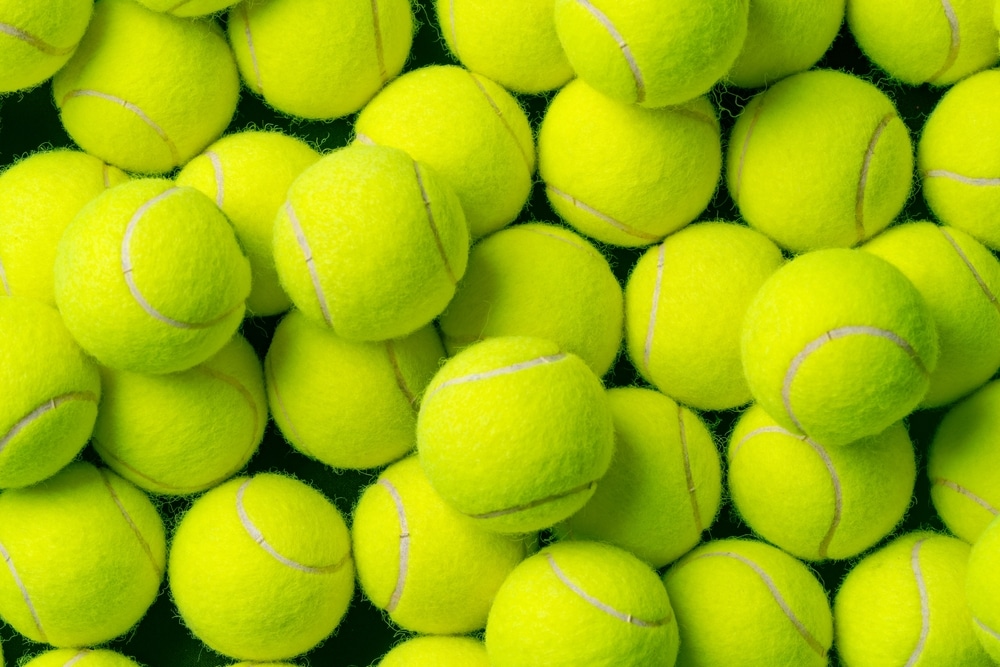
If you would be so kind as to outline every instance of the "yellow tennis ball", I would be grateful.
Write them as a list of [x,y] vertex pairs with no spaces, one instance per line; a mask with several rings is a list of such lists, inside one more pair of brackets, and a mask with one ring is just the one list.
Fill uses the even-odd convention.
[[671,567],[664,576],[664,582],[676,615],[680,634],[680,650],[677,661],[678,667],[705,667],[730,664],[767,665],[826,666],[833,638],[833,621],[826,593],[814,574],[803,564],[777,548],[752,540],[726,539],[709,542],[691,552]]
[[462,636],[420,636],[402,642],[396,645],[377,663],[376,667],[491,667],[484,643],[475,638]]
[[749,9],[747,36],[732,68],[725,77],[728,82],[743,88],[755,88],[771,84],[789,75],[810,69],[826,53],[837,35],[845,16],[845,0],[752,0]]
[[378,608],[386,611],[394,623],[410,631],[431,634],[462,634],[482,629],[497,591],[508,575],[525,556],[525,540],[488,531],[479,523],[453,509],[432,488],[416,457],[409,457],[390,466],[362,494],[355,508],[352,523],[352,546],[359,582],[367,597]]
[[288,309],[291,303],[281,287],[275,266],[273,247],[274,218],[285,199],[287,191],[299,174],[320,159],[319,153],[303,140],[278,132],[246,131],[225,136],[185,166],[175,180],[178,185],[195,187],[213,199],[232,224],[238,239],[250,262],[252,277],[252,289],[247,301],[247,311],[256,316],[276,315]]
[[39,485],[0,492],[0,553],[6,565],[0,571],[0,616],[16,631],[34,641],[62,648],[99,645],[129,631],[142,617],[158,595],[166,558],[164,526],[156,509],[145,494],[115,474],[78,461]]
[[391,146],[404,150],[416,160],[436,171],[454,189],[463,208],[472,237],[483,236],[512,222],[525,204],[530,194],[535,167],[535,152],[532,131],[525,113],[515,98],[491,80],[458,67],[432,66],[411,71],[389,85],[367,105],[358,117],[355,126],[358,141]]
[[219,12],[238,3],[240,0],[137,0],[142,4],[155,11],[164,12],[181,17],[194,17],[203,16]]
[[502,230],[483,239],[472,248],[466,273],[449,305],[439,319],[444,341],[451,355],[483,338],[516,335],[534,336],[556,342],[561,348],[578,355],[601,377],[609,370],[617,357],[621,343],[624,317],[622,290],[606,259],[592,244],[568,230],[551,224],[531,223]]
[[129,179],[123,172],[85,153],[67,150],[36,153],[14,164],[0,175],[0,295],[27,296],[55,306],[53,270],[58,243],[67,226],[82,207],[105,190]]
[[929,449],[927,473],[931,483],[930,496],[938,515],[953,534],[970,544],[975,543],[981,533],[1000,511],[1000,411],[1000,382],[994,381],[989,383],[950,409],[940,423]]
[[997,555],[1000,551],[1000,529],[997,528],[998,522],[993,520],[973,544],[967,564],[966,579],[964,592],[968,610],[972,617],[971,625],[974,633],[983,648],[993,661],[1000,660],[1000,606],[997,602],[1000,597],[1000,570],[997,566]]
[[4,0],[0,6],[0,94],[34,87],[51,77],[72,57],[85,33],[93,11],[94,0],[48,0],[42,1]]
[[727,451],[729,492],[736,509],[755,533],[798,558],[815,561],[850,558],[866,550],[890,533],[902,519],[912,500],[916,471],[913,447],[903,423],[896,423],[883,432],[841,447],[826,447],[821,443],[786,430],[755,404],[744,412],[730,436]]
[[255,452],[263,437],[268,412],[261,364],[249,343],[238,333],[222,350],[198,366],[178,373],[154,376],[102,368],[103,395],[94,430],[93,445],[104,461],[120,475],[147,491],[171,495],[184,495],[199,492],[220,484],[241,469]]
[[91,437],[101,393],[101,383],[97,368],[75,342],[55,309],[34,300],[18,297],[0,298],[0,394],[3,398],[0,420],[0,489],[29,486],[53,475],[76,457]]
[[433,378],[422,401],[417,424],[417,445],[422,466],[436,491],[452,506],[496,532],[530,532],[554,525],[581,508],[592,495],[613,458],[614,434],[611,413],[601,382],[580,358],[549,341],[525,337],[499,337],[478,342],[449,360]]
[[383,340],[404,336],[428,324],[445,309],[466,269],[470,239],[460,203],[443,177],[397,148],[355,144],[329,154],[300,175],[288,191],[286,203],[280,208],[274,227],[274,249],[277,271],[282,285],[297,308],[314,321],[325,324],[342,337],[353,340]]
[[1000,194],[1000,121],[994,111],[1000,103],[1000,71],[988,69],[956,84],[941,98],[924,125],[918,145],[917,164],[922,181],[924,199],[936,217],[943,223],[963,230],[995,250],[1000,249]]
[[830,247],[850,247],[883,230],[901,211],[911,189],[913,163],[910,137],[891,100],[871,83],[839,71],[815,70],[790,76],[756,96],[739,115],[729,142],[726,169],[727,186],[744,219],[782,246],[794,252]]
[[695,8],[684,3],[664,3],[657,0],[555,0],[556,30],[570,62],[579,77],[604,94],[623,103],[654,107],[680,104],[704,94],[725,75],[738,55],[747,33],[748,2],[744,0],[704,0]]
[[657,568],[672,562],[699,543],[703,531],[710,528],[719,509],[721,497],[721,470],[718,453],[711,433],[697,414],[653,390],[631,387],[608,390],[607,394],[613,416],[616,436],[615,457],[590,502],[555,529],[562,539],[593,540],[614,544],[627,550]]
[[930,532],[919,531],[904,534],[861,561],[847,575],[836,594],[834,609],[837,652],[843,664],[853,667],[881,667],[885,665],[959,665],[971,667],[989,667],[994,664],[976,639],[965,593],[966,574],[970,561],[970,547],[956,538]]
[[930,376],[930,387],[921,405],[933,407],[950,403],[987,382],[1000,367],[1000,268],[1000,263],[988,249],[960,229],[944,227],[925,222],[916,222],[893,227],[866,243],[862,249],[889,261],[913,283],[929,307],[939,335],[940,354],[936,368]]
[[885,2],[881,0],[850,0],[847,4],[847,22],[852,34],[865,54],[877,65],[894,78],[912,86],[927,83],[943,86],[952,84],[975,72],[991,66],[999,57],[996,29],[992,23],[993,0],[910,0],[906,2]]
[[354,573],[348,530],[339,511],[322,493],[291,477],[270,473],[232,479],[199,497],[178,524],[170,549],[169,576],[171,595],[186,626],[213,650],[237,659],[263,662],[287,659],[310,650],[335,631],[346,611],[354,590]]
[[435,0],[435,10],[438,25],[450,51],[465,67],[486,77],[515,92],[533,94],[559,88],[571,79],[574,74],[556,34],[554,18],[554,0],[516,0],[498,3],[487,0]]
[[125,170],[144,173],[164,173],[187,162],[223,133],[235,112],[239,91],[239,79],[233,57],[219,31],[209,22],[182,19],[150,10],[130,0],[98,0],[90,27],[77,52],[53,80],[53,95],[66,131],[85,151]]
[[914,286],[898,269],[876,256],[856,250],[832,249],[803,254],[776,271],[763,285],[746,313],[741,344],[744,371],[752,393],[763,409],[782,426],[830,447],[842,445],[879,433],[908,414],[924,399],[939,355],[937,333],[930,310]]
[[703,409],[729,409],[750,402],[751,394],[743,373],[740,350],[743,317],[761,285],[784,262],[780,250],[764,235],[740,225],[710,222],[690,226],[666,238],[662,244],[647,251],[633,268],[625,292],[627,351],[632,362],[642,375],[662,392],[684,404]]
[[293,310],[277,325],[265,361],[268,398],[274,420],[284,436],[297,450],[334,468],[370,468],[384,465],[403,456],[415,447],[415,427],[420,398],[445,356],[439,337],[432,326],[423,327],[405,338],[376,342],[348,341]]
[[119,653],[103,649],[69,648],[52,650],[35,656],[29,661],[24,663],[24,667],[139,667],[135,661]]
[[652,244],[694,220],[707,206],[718,184],[722,161],[718,120],[712,104],[705,98],[697,98],[675,108],[648,109],[610,99],[578,79],[565,86],[550,103],[540,128],[538,140],[539,169],[552,209],[583,234],[613,245],[639,246]]
[[304,118],[329,119],[345,116],[358,111],[387,83],[401,72],[410,52],[415,25],[409,0],[348,0],[337,2],[322,0],[264,0],[257,2],[244,2],[229,13],[228,34],[243,80],[270,105],[283,113]]

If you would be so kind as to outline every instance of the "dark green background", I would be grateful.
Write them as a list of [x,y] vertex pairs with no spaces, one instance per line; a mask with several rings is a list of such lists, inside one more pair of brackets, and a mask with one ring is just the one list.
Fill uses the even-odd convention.
[[[165,584],[158,599],[134,631],[108,645],[151,667],[228,665],[234,661],[217,655],[190,635],[177,616]],[[0,168],[36,150],[73,145],[61,126],[48,83],[29,92],[0,98]],[[407,633],[395,627],[357,592],[350,610],[334,636],[297,663],[332,667],[369,665]],[[348,517],[362,489],[374,480],[378,472],[334,471],[291,450],[272,422],[259,451],[246,472],[287,471],[321,489]],[[912,87],[899,84],[869,63],[844,27],[820,66],[844,70],[873,81],[894,100],[914,139],[943,91],[928,86]],[[304,121],[286,117],[267,107],[259,98],[244,89],[230,132],[250,128],[278,128],[308,140],[324,152],[346,145],[350,141],[354,116],[329,122]],[[917,449],[919,471],[915,499],[902,526],[895,533],[920,528],[944,530],[931,505],[925,470],[927,448],[944,410],[916,412],[909,420],[909,428]],[[414,0],[419,24],[407,70],[431,64],[453,64],[435,24],[431,0]],[[719,110],[725,141],[737,115],[753,93],[719,86],[710,93]],[[0,626],[0,636],[8,665],[17,665],[23,656],[35,655],[46,647],[26,641],[7,626]],[[716,523],[705,532],[704,539],[751,535],[729,503],[725,503]],[[278,318],[248,319],[241,329],[263,357]],[[517,220],[557,220],[547,203],[542,185],[536,182],[530,201]],[[812,566],[831,596],[856,559]],[[623,286],[631,269],[643,250],[603,247]],[[702,219],[738,219],[737,210],[722,184]],[[605,379],[609,386],[644,385],[624,355]],[[720,445],[724,443],[738,412],[704,413]],[[192,499],[157,500],[170,532]],[[551,95],[519,96],[535,129],[539,124]],[[930,219],[916,180],[902,219]],[[83,457],[98,463],[98,457],[88,447]]]

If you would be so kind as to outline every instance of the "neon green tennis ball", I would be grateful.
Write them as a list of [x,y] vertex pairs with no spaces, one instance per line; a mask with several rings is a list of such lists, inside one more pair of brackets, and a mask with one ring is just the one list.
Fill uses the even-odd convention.
[[911,282],[896,268],[876,256],[856,250],[832,249],[803,254],[782,267],[765,282],[747,311],[741,345],[744,370],[752,393],[762,408],[784,428],[807,435],[825,446],[839,446],[880,432],[913,411],[926,394],[938,357],[938,337],[930,310]]
[[155,11],[164,12],[181,17],[193,17],[202,16],[219,12],[238,3],[240,0],[137,0],[142,4]]
[[99,649],[82,649],[70,648],[52,650],[35,656],[31,660],[24,664],[24,667],[139,667],[136,662],[125,656],[109,650]]
[[982,533],[973,545],[969,558],[964,591],[968,610],[972,616],[972,627],[976,637],[989,656],[995,661],[1000,660],[1000,633],[997,629],[1000,625],[1000,581],[997,555],[1000,551],[1000,531],[998,522],[994,520]]
[[250,267],[227,220],[209,198],[191,187],[176,188],[172,182],[160,179],[140,179],[109,189],[86,206],[67,228],[58,247],[55,269],[55,299],[68,328],[84,349],[110,368],[148,373],[164,373],[187,369],[209,358],[231,339],[244,314],[244,302],[250,290]]
[[504,582],[490,611],[486,632],[486,647],[492,667],[549,667],[575,665],[595,667],[644,667],[650,665],[673,666],[678,647],[678,623],[663,585],[650,567],[622,549],[598,542],[562,542],[545,548],[520,564]]
[[93,11],[94,0],[2,0],[0,7],[0,94],[33,87],[52,77],[72,57],[85,33]]
[[471,637],[453,636],[421,636],[407,640],[396,645],[378,662],[376,667],[491,667],[485,646],[482,642]]

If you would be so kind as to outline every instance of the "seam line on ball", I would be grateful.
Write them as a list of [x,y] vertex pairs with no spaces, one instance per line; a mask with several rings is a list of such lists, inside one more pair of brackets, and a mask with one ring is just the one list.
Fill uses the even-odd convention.
[[520,229],[525,232],[535,234],[552,239],[565,244],[582,252],[593,259],[603,259],[603,256],[596,254],[592,249],[578,243],[573,240],[561,237],[555,234],[535,228],[530,228],[521,227]]
[[950,480],[942,478],[934,478],[932,484],[938,486],[942,486],[949,488],[971,500],[980,506],[994,516],[1000,515],[1000,511],[987,501],[967,488]]
[[926,643],[930,628],[930,616],[928,591],[919,560],[919,554],[925,540],[921,539],[915,543],[911,552],[911,566],[916,582],[920,598],[921,616],[921,632],[916,647],[904,667],[913,667],[920,658]]
[[597,480],[593,480],[569,490],[531,501],[521,505],[479,514],[467,514],[474,519],[491,519],[518,513],[532,509],[591,489],[596,488]]
[[974,617],[973,619],[979,628],[985,632],[997,641],[1000,641],[1000,634],[989,627],[982,621],[978,618]]
[[257,94],[263,95],[262,78],[250,24],[250,20],[248,6],[249,3],[243,3],[241,8],[244,27],[244,36],[246,41],[251,62],[253,68],[255,81],[254,82]]
[[379,71],[380,80],[383,86],[388,80],[388,76],[385,64],[383,38],[381,30],[378,0],[371,0],[371,7],[373,19],[373,26],[377,64]]
[[948,230],[942,227],[938,227],[939,230],[950,244],[972,275],[987,298],[996,309],[1000,310],[1000,303],[970,259]]
[[106,163],[102,163],[102,173],[103,185],[105,189],[109,189],[111,186],[111,169],[110,165]]
[[69,100],[76,97],[92,97],[103,100],[119,105],[136,116],[152,130],[164,143],[170,153],[172,164],[176,166],[181,163],[179,152],[175,144],[163,128],[158,124],[137,105],[122,98],[98,91],[89,89],[77,89],[71,91],[64,96],[61,107]]
[[506,131],[510,135],[523,159],[530,178],[534,171],[533,165],[533,161],[528,155],[518,139],[516,134],[496,102],[486,89],[482,83],[473,72],[469,72],[469,75],[496,115]]
[[20,41],[22,41],[39,51],[48,55],[61,56],[70,54],[76,49],[77,44],[67,47],[58,47],[48,43],[36,36],[22,29],[7,23],[0,22],[0,33],[6,34]]
[[0,259],[0,286],[8,297],[11,293],[7,278],[2,259]]
[[15,423],[0,439],[0,452],[1,454],[13,439],[33,422],[45,414],[54,410],[64,404],[73,401],[89,401],[97,404],[98,396],[91,392],[70,392],[45,401]]
[[408,573],[411,537],[406,514],[403,502],[397,490],[392,483],[385,479],[380,479],[379,484],[386,488],[394,503],[398,522],[400,527],[398,572],[396,584],[385,610],[391,613],[397,608],[402,596],[405,586]]
[[9,553],[4,544],[0,541],[0,558],[3,558],[14,580],[29,611],[42,642],[48,643],[48,639],[41,623],[40,618],[26,587],[17,570]]
[[209,160],[212,166],[216,189],[215,202],[218,208],[222,209],[224,204],[225,196],[225,187],[224,170],[219,155],[215,152],[210,150],[205,152],[205,155]]
[[952,6],[950,0],[941,0],[942,9],[948,22],[950,33],[950,40],[949,51],[941,68],[927,79],[928,83],[932,83],[944,76],[953,65],[957,59],[961,45],[961,35],[960,26],[957,15]]
[[393,340],[386,340],[385,345],[387,353],[395,378],[398,387],[405,397],[411,407],[415,408],[417,399],[415,394],[410,389],[407,384],[398,361]]
[[328,326],[333,327],[330,311],[311,250],[299,220],[292,204],[290,200],[284,205],[298,245],[303,254],[323,317]]
[[631,72],[636,90],[636,98],[633,103],[640,104],[645,101],[646,93],[644,78],[630,47],[609,17],[588,0],[577,0],[577,3],[593,16],[602,26],[618,46]]
[[456,0],[449,0],[448,4],[449,6],[449,20],[451,28],[452,40],[452,49],[456,58],[460,61],[462,60],[458,46],[458,40],[456,16],[455,17]]
[[154,557],[152,550],[148,542],[142,534],[116,492],[106,474],[104,469],[98,467],[98,472],[112,500],[133,533],[147,557],[156,577],[158,581],[162,580],[163,574],[163,567],[159,565]]
[[742,180],[750,142],[754,133],[764,107],[765,97],[768,91],[765,91],[758,96],[759,101],[752,117],[741,147],[735,182],[731,194],[732,198],[738,205],[740,192],[742,185]]
[[204,365],[198,367],[210,377],[230,386],[238,392],[246,403],[252,416],[250,437],[250,441],[247,448],[243,453],[236,468],[231,469],[222,476],[211,481],[210,485],[214,487],[234,475],[243,466],[245,461],[258,445],[256,436],[260,426],[261,417],[256,402],[247,387],[235,377]]
[[657,270],[652,297],[652,301],[643,354],[643,363],[647,377],[652,377],[649,366],[656,326],[660,299],[665,261],[665,243],[659,245],[657,261]]
[[642,240],[657,242],[661,237],[634,228],[591,206],[551,184],[546,183],[546,187],[549,192],[567,201],[572,205],[625,233]]
[[673,615],[670,611],[663,619],[649,620],[636,617],[632,614],[623,612],[604,602],[590,594],[577,584],[559,567],[551,553],[546,553],[546,559],[552,571],[560,581],[576,595],[595,608],[621,621],[638,627],[651,628],[661,627],[669,624],[673,619]]
[[864,207],[866,195],[866,189],[872,160],[879,141],[888,123],[896,116],[891,113],[885,115],[879,122],[869,142],[864,157],[856,193],[855,221],[856,229],[856,242],[860,243],[865,237],[866,233],[864,225]]
[[92,652],[90,649],[80,649],[78,653],[72,657],[69,661],[65,663],[62,667],[72,667],[78,663],[89,654]]
[[433,390],[432,395],[448,387],[466,383],[486,380],[523,371],[539,366],[558,362],[568,357],[566,353],[558,353],[551,355],[546,355],[483,372],[462,376],[444,381]]
[[959,182],[963,184],[980,187],[991,187],[1000,186],[1000,178],[978,177],[971,177],[947,170],[934,169],[925,171],[924,178],[945,178]]
[[420,170],[420,166],[414,159],[413,166],[416,180],[424,207],[428,224],[430,229],[438,252],[440,256],[449,279],[453,284],[457,284],[457,279],[448,259],[433,212],[432,205],[423,180]]
[[684,409],[678,404],[677,410],[679,438],[682,455],[682,460],[685,476],[687,490],[694,517],[695,525],[698,534],[700,535],[703,530],[703,523],[701,519],[696,487],[693,476],[687,439],[686,428],[684,422]]

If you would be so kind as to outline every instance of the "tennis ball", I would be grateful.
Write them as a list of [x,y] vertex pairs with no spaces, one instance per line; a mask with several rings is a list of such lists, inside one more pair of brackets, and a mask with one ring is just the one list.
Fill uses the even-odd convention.
[[141,619],[158,594],[165,563],[165,532],[160,516],[145,494],[110,471],[80,462],[71,464],[55,476],[34,486],[0,492],[0,554],[6,566],[0,570],[0,616],[15,630],[31,640],[62,648],[98,645],[126,633]]
[[743,317],[761,285],[784,261],[778,248],[764,235],[740,225],[710,222],[690,226],[668,237],[662,244],[647,251],[633,268],[625,292],[627,351],[636,369],[661,391],[682,403],[701,409],[729,409],[749,402],[751,394],[743,373],[740,350]]
[[561,87],[573,77],[574,73],[560,44],[554,21],[554,0],[517,0],[498,3],[487,0],[434,0],[437,23],[451,53],[468,69],[489,78],[510,90],[522,93],[535,94]]
[[927,204],[941,222],[963,230],[995,250],[1000,249],[1000,212],[1000,121],[994,112],[1000,102],[1000,71],[990,70],[969,77],[953,86],[940,100],[925,123],[918,145],[917,164],[922,180],[922,191]]
[[352,544],[359,582],[367,597],[378,608],[386,611],[396,625],[411,631],[429,634],[462,634],[482,629],[497,591],[507,576],[525,556],[525,540],[488,531],[479,523],[453,509],[432,488],[416,457],[409,457],[390,466],[362,494],[355,508],[352,524]]
[[414,29],[414,18],[409,0],[349,0],[338,2],[323,0],[265,0],[257,2],[244,2],[229,12],[228,35],[243,81],[272,107],[286,114],[307,118],[331,119],[357,112],[388,82],[400,73],[409,55]]
[[921,531],[904,534],[857,564],[845,578],[835,598],[834,612],[838,654],[845,665],[852,667],[959,665],[971,667],[990,667],[993,663],[975,637],[972,620],[965,599],[965,582],[970,553],[970,546],[950,536]]
[[327,325],[339,335],[351,340],[384,340],[407,335],[428,324],[443,311],[454,294],[456,284],[465,273],[470,240],[461,207],[453,191],[435,171],[395,148],[354,144],[329,154],[301,174],[293,183],[274,223],[274,254],[279,279],[294,304],[310,319]]
[[216,13],[237,4],[240,0],[137,0],[142,4],[154,11],[169,13],[181,17],[196,17]]
[[923,400],[938,358],[937,332],[930,310],[911,282],[895,267],[874,255],[856,250],[830,249],[803,254],[776,271],[761,288],[746,313],[741,344],[744,371],[753,396],[779,425],[827,446],[839,446],[881,432],[907,415]]
[[176,185],[194,187],[212,198],[229,219],[250,262],[252,277],[252,289],[247,301],[247,309],[256,316],[276,315],[288,309],[291,302],[280,286],[275,266],[273,248],[274,219],[291,184],[300,173],[320,159],[320,155],[304,141],[278,132],[246,131],[224,136],[184,167],[175,179]]
[[456,509],[498,532],[524,533],[549,527],[573,514],[589,500],[610,463],[615,444],[611,411],[600,381],[581,358],[561,350],[554,342],[528,337],[498,337],[476,343],[449,360],[434,377],[424,395],[417,421],[417,445],[421,463],[435,490]]
[[997,528],[998,522],[993,520],[973,545],[967,563],[965,594],[968,612],[973,616],[971,625],[974,633],[983,648],[993,661],[1000,660],[1000,606],[997,602],[1000,591],[1000,576],[998,578],[997,555],[1000,551],[1000,529]]
[[1000,263],[988,249],[960,229],[941,227],[924,221],[892,227],[867,243],[861,248],[892,263],[913,283],[929,307],[938,331],[940,352],[937,366],[930,378],[930,386],[922,405],[930,408],[950,403],[987,382],[1000,367],[1000,305],[997,300],[1000,289]]
[[0,419],[0,488],[29,486],[53,475],[76,457],[90,438],[97,414],[101,391],[101,383],[97,368],[76,344],[56,310],[40,302],[20,297],[0,298],[0,393],[3,409]]
[[625,667],[655,665],[673,666],[678,647],[678,626],[667,593],[653,570],[630,553],[610,545],[593,542],[563,542],[549,546],[522,562],[501,586],[490,612],[486,630],[486,648],[492,667],[544,667],[560,665],[586,665],[594,667]]
[[937,512],[947,527],[954,535],[971,544],[975,543],[982,532],[1000,511],[1000,407],[1000,382],[995,381],[987,384],[949,410],[940,423],[929,449],[927,473],[931,482],[930,497]]
[[226,218],[208,197],[192,188],[174,186],[169,180],[139,179],[111,188],[90,202],[69,224],[59,244],[54,271],[56,302],[69,330],[85,350],[109,368],[147,373],[182,371],[206,360],[230,340],[244,316],[244,301],[250,290],[250,267]]
[[890,533],[903,517],[912,500],[916,473],[914,450],[905,427],[899,421],[881,433],[841,447],[825,447],[819,442],[786,430],[755,404],[745,411],[731,434],[727,451],[729,492],[736,508],[747,524],[760,536],[798,558],[814,561],[850,558],[866,550]]
[[119,653],[102,649],[85,649],[70,648],[52,650],[35,656],[31,660],[24,664],[24,667],[139,667],[135,661]]
[[415,447],[415,426],[420,397],[445,356],[439,337],[432,326],[423,327],[405,338],[376,342],[348,341],[293,310],[277,325],[265,361],[268,399],[274,419],[286,439],[299,451],[334,468],[370,468],[384,465],[403,456]]
[[391,146],[404,150],[416,160],[438,172],[457,194],[473,237],[483,236],[513,221],[525,204],[530,194],[535,166],[535,153],[532,131],[524,112],[516,100],[500,86],[483,76],[452,66],[433,66],[413,70],[390,84],[369,103],[357,118],[355,129],[358,141]]
[[215,651],[238,659],[264,662],[290,658],[310,650],[333,632],[346,612],[354,590],[354,570],[350,552],[350,536],[340,512],[323,494],[292,478],[274,473],[232,479],[200,496],[181,519],[172,541],[168,568],[171,594],[185,624],[196,636]]
[[262,440],[267,419],[267,402],[261,365],[252,347],[237,333],[233,339],[209,360],[191,369],[167,375],[151,375],[102,369],[103,396],[94,430],[93,444],[99,455],[116,472],[141,488],[159,494],[184,495],[206,490],[229,478],[245,465]]
[[94,0],[3,0],[0,4],[0,94],[34,87],[53,76],[70,59],[84,35],[93,12]]
[[720,130],[715,110],[706,98],[697,98],[680,106],[664,109],[648,109],[612,100],[578,79],[565,86],[550,103],[540,128],[538,140],[539,169],[551,206],[558,215],[582,233],[603,242],[622,246],[640,246],[652,244],[695,219],[707,206],[716,189],[721,169]]
[[491,667],[484,644],[480,641],[471,637],[455,636],[423,636],[410,639],[396,645],[378,662],[376,667]]
[[623,103],[654,107],[680,104],[704,94],[727,73],[738,55],[747,33],[748,2],[744,0],[703,0],[695,8],[683,2],[665,3],[658,0],[555,0],[556,30],[570,63],[580,78],[604,94]]
[[58,242],[66,228],[79,210],[106,189],[129,179],[124,173],[85,153],[67,150],[36,153],[14,164],[0,175],[0,295],[27,296],[55,306],[53,270]]
[[721,496],[721,470],[718,453],[711,433],[697,414],[655,391],[633,387],[612,389],[607,392],[616,434],[615,456],[609,469],[589,502],[555,529],[562,539],[605,541],[625,549],[657,568],[672,562],[698,544],[704,531],[710,528],[719,509]]
[[900,81],[912,85],[927,83],[943,86],[952,84],[975,72],[991,66],[999,58],[996,30],[992,22],[993,0],[915,0],[887,3],[882,0],[849,0],[847,7],[847,21],[851,32],[862,50],[875,64]]
[[837,35],[845,16],[845,0],[754,0],[750,3],[746,38],[733,66],[726,76],[726,81],[741,88],[756,88],[771,84],[789,75],[808,70],[826,53]]
[[454,297],[438,321],[448,350],[452,354],[483,338],[513,335],[526,335],[551,340],[565,350],[581,356],[598,376],[604,375],[615,361],[621,344],[624,314],[622,290],[606,259],[594,246],[570,231],[552,224],[532,223],[505,229],[483,239],[472,248],[465,276]]
[[235,112],[239,91],[239,79],[233,57],[219,31],[209,22],[182,19],[148,9],[130,0],[98,0],[90,27],[77,52],[53,80],[53,94],[64,127],[72,139],[87,152],[125,170],[146,173],[164,173],[187,162],[223,133]]
[[767,665],[826,666],[833,638],[833,621],[826,593],[814,574],[803,564],[777,548],[752,540],[726,539],[712,541],[692,551],[666,572],[664,582],[676,615],[680,634],[680,650],[677,660],[678,667],[729,665]]
[[910,192],[913,168],[912,147],[908,131],[888,97],[868,81],[834,70],[813,70],[788,77],[754,97],[738,117],[729,142],[726,169],[727,186],[743,217],[754,227],[771,237],[781,246],[795,252],[830,247],[850,247],[883,230],[902,209]]

